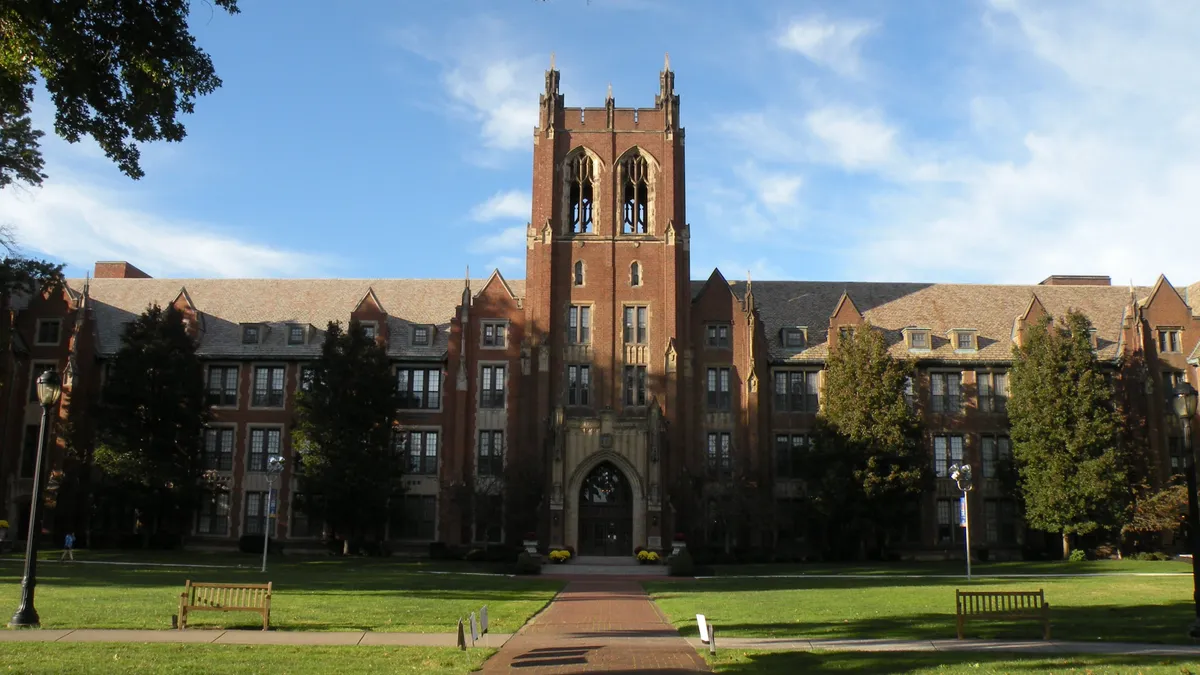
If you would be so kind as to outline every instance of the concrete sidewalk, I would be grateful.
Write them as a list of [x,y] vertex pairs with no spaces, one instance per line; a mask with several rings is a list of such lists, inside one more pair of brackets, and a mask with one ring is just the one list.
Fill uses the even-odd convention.
[[[183,643],[241,645],[391,646],[456,647],[456,633],[422,633],[339,631],[326,632],[195,629],[184,630],[60,629],[0,630],[0,642],[54,642]],[[723,638],[717,625],[717,651],[733,649],[777,651],[948,652],[987,652],[1037,654],[1108,654],[1182,657],[1200,660],[1200,646],[1112,642],[1089,642],[1026,640],[908,640],[874,639],[834,640],[783,638]],[[627,626],[592,626],[586,636],[594,642],[610,642],[624,650],[636,645],[657,650],[680,638],[669,635],[674,631],[667,625],[660,631],[631,632]],[[474,646],[478,648],[501,648],[512,638],[512,634],[482,635]],[[706,653],[709,647],[694,636],[685,641],[695,649]],[[545,633],[547,619],[526,626],[533,633]]]
[[[855,639],[836,640],[773,638],[722,638],[717,625],[717,650],[742,649],[750,650],[785,651],[938,652],[987,652],[1037,654],[1105,654],[1188,657],[1200,659],[1200,646],[1110,642],[1086,642],[1030,640],[1026,641],[953,639],[931,640]],[[709,647],[697,638],[688,638],[689,644],[702,651],[708,651]]]
[[[240,645],[311,645],[334,646],[409,646],[454,647],[457,643],[457,633],[347,632],[343,631],[325,632],[236,630],[201,629],[181,630],[122,630],[78,629],[0,630],[0,642],[114,642],[137,643],[194,643]],[[480,648],[500,648],[511,638],[511,634],[486,634],[473,645]],[[471,645],[469,633],[466,640]]]

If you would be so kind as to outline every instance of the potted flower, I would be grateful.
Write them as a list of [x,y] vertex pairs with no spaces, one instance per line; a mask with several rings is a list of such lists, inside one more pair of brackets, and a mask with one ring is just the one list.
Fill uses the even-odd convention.
[[568,551],[559,549],[561,550],[551,550],[548,556],[551,561],[556,564],[561,564],[565,563],[570,559],[571,555]]
[[639,564],[657,564],[659,560],[659,555],[653,551],[641,550],[637,553],[636,557]]
[[672,555],[676,555],[686,548],[685,534],[681,532],[677,532],[674,536]]

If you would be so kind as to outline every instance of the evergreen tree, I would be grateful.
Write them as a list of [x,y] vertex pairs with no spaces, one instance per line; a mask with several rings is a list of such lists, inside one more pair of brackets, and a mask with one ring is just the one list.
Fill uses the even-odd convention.
[[1114,400],[1114,387],[1093,353],[1089,332],[1092,324],[1082,313],[1072,311],[1056,326],[1048,316],[1027,330],[1024,343],[1016,350],[1010,380],[1011,395],[1008,409],[1015,461],[1028,524],[1037,529],[1061,533],[1064,559],[1070,554],[1070,536],[1118,526],[1128,516],[1129,488],[1127,482],[1128,458],[1121,441],[1121,424]]
[[888,352],[884,335],[867,324],[843,336],[826,362],[821,410],[818,415],[814,444],[804,470],[816,486],[814,506],[839,533],[857,537],[860,547],[872,540],[877,548],[886,550],[890,534],[902,525],[910,504],[915,503],[931,481],[929,455],[924,447],[920,422],[905,396],[907,378],[911,377],[912,364],[894,359]]
[[181,313],[171,306],[165,310],[154,304],[126,328],[120,349],[112,360],[97,418],[97,448],[93,457],[115,495],[123,497],[128,505],[140,510],[147,529],[183,532],[201,488],[203,432],[209,418],[201,364],[196,355],[196,343],[186,330]]
[[385,526],[399,504],[406,458],[400,456],[394,449],[395,414],[400,402],[385,347],[366,335],[361,325],[353,319],[344,332],[337,321],[328,324],[321,355],[314,363],[313,378],[297,396],[296,421],[293,431],[293,447],[300,452],[302,467],[301,477],[304,494],[312,496],[308,505],[320,505],[308,515],[323,518],[335,535],[344,539],[346,553],[352,543],[369,534],[381,540]]

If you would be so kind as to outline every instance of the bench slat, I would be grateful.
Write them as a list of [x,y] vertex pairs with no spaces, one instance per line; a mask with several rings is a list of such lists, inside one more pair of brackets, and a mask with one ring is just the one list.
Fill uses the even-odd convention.
[[185,629],[188,612],[197,611],[252,611],[261,614],[263,618],[263,630],[267,630],[269,626],[270,603],[272,588],[272,584],[240,584],[198,583],[186,580],[184,592],[180,594],[179,629]]
[[1000,618],[1011,619],[1034,618],[1039,619],[1043,625],[1043,639],[1049,639],[1050,632],[1049,621],[1049,604],[1045,602],[1044,590],[1032,591],[963,591],[956,589],[956,621],[958,638],[963,640],[965,621],[969,618]]

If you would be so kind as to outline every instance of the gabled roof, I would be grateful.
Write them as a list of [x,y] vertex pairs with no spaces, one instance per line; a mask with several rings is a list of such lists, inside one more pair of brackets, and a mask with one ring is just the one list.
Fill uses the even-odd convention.
[[[494,269],[492,273],[484,283],[479,292],[472,297],[478,298],[494,283],[498,283],[509,296],[515,299],[519,296],[514,292],[514,288],[505,280],[499,269]],[[523,281],[521,285],[523,296]]]
[[[908,356],[901,330],[907,326],[928,327],[935,337],[931,351],[922,355],[923,359],[993,362],[1010,361],[1012,354],[1012,322],[1030,309],[1034,292],[1049,315],[1062,316],[1072,307],[1085,313],[1096,326],[1101,358],[1115,358],[1122,320],[1130,296],[1128,287],[839,282],[803,281],[755,281],[753,285],[757,308],[764,325],[772,361],[814,362],[824,360],[829,352],[828,319],[848,294],[866,321],[883,330],[895,357]],[[979,349],[971,353],[956,353],[949,339],[942,337],[952,329],[976,329]],[[802,351],[784,349],[780,341],[780,328],[797,325],[808,326],[808,345]],[[731,287],[738,296],[744,293],[745,282],[730,282]],[[704,284],[693,281],[694,294]]]
[[[389,354],[398,358],[441,358],[446,350],[450,322],[461,299],[463,280],[381,279],[91,279],[90,296],[97,327],[97,348],[101,355],[111,355],[119,349],[121,329],[154,302],[164,307],[179,297],[180,287],[185,287],[194,306],[205,315],[206,325],[199,349],[200,355],[212,358],[311,358],[319,354],[322,336],[315,337],[305,345],[286,345],[286,323],[309,323],[322,333],[330,320],[345,322],[370,289],[389,312]],[[267,332],[261,345],[241,345],[240,323],[263,323],[275,329]],[[428,347],[412,347],[409,332],[412,324],[437,325],[434,344]],[[524,294],[524,282],[509,282],[509,289]],[[67,280],[71,288],[82,288],[83,279]]]

